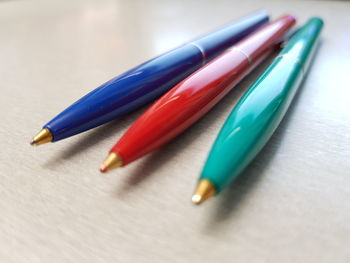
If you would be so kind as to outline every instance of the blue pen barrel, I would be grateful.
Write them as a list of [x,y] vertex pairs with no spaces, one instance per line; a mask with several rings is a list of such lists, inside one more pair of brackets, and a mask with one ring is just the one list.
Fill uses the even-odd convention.
[[53,141],[57,141],[88,130],[101,125],[128,113],[146,104],[155,100],[185,78],[198,69],[204,64],[249,34],[268,21],[268,15],[264,12],[257,12],[198,39],[150,60],[107,82],[91,92],[76,102],[54,118],[43,127],[49,129],[53,137]]
[[202,53],[196,46],[190,45],[181,47],[149,61],[113,79],[102,85],[85,96],[72,105],[48,123],[44,128],[48,128],[53,135],[54,141],[57,141],[103,124],[132,111],[141,106],[157,98],[167,91],[171,87],[183,79],[184,75],[188,75],[200,67],[202,63]]

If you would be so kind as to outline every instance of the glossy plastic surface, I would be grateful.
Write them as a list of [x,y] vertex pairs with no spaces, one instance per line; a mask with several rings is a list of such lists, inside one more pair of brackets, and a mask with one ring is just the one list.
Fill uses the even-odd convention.
[[242,98],[233,110],[226,121],[215,142],[205,165],[200,179],[209,179],[215,186],[218,193],[236,178],[238,174],[242,171],[264,146],[275,130],[278,126],[289,106],[303,78],[303,71],[307,70],[321,30],[324,23],[318,18],[312,18],[291,39],[275,60],[259,78]]
[[57,141],[103,124],[132,111],[154,100],[163,94],[180,81],[203,65],[203,63],[211,59],[219,53],[223,52],[227,48],[268,21],[268,15],[264,12],[257,12],[240,20],[190,43],[182,46],[144,63],[102,85],[85,96],[65,110],[43,127],[50,130],[53,136],[53,141]]
[[[129,129],[111,151],[117,153],[122,157],[124,165],[158,148],[182,132],[192,124],[199,119],[226,95],[232,88],[270,53],[287,30],[292,27],[295,22],[294,16],[285,16],[272,23],[265,26],[246,38],[200,69],[181,82],[162,97],[145,112]],[[251,64],[249,61],[246,56],[250,56]]]

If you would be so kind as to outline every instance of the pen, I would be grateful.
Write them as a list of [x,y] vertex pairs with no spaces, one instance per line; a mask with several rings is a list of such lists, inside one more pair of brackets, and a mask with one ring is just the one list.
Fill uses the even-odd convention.
[[111,150],[107,158],[100,168],[101,172],[105,172],[110,169],[125,165],[146,154],[160,147],[178,135],[198,120],[216,104],[245,76],[273,51],[282,40],[285,33],[292,27],[295,22],[295,17],[286,15],[265,26],[248,36],[181,82],[164,95],[147,110],[127,131]]
[[309,66],[324,22],[319,18],[312,18],[290,39],[275,60],[257,80],[236,105],[223,126],[211,150],[200,177],[198,185],[192,200],[195,204],[199,204],[214,195],[219,193],[233,181],[253,159],[267,142],[281,121],[287,110]]
[[42,130],[34,137],[31,143],[33,145],[37,145],[49,142],[55,142],[96,127],[128,113],[154,100],[159,97],[180,81],[225,50],[227,48],[255,30],[268,21],[268,16],[264,11],[259,11],[243,18],[211,33],[179,47],[146,62],[115,78],[107,82],[91,92],[73,104],[43,126]]

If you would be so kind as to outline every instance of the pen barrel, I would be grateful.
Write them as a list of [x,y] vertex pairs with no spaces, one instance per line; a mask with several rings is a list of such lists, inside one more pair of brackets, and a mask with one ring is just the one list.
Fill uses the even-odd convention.
[[237,104],[227,119],[220,132],[210,152],[201,174],[200,179],[207,179],[212,182],[218,193],[233,181],[253,159],[267,142],[280,123],[286,112],[303,79],[304,72],[310,64],[323,23],[319,18],[313,18],[293,36],[286,46],[274,61],[243,96]]
[[[258,52],[254,52],[254,48],[250,49],[253,55],[251,61],[244,52],[244,48],[247,47],[246,40],[240,42],[242,49],[230,48],[221,55],[191,75],[176,86],[162,97],[154,104],[131,126],[123,136],[111,150],[119,155],[123,160],[123,166],[142,156],[160,147],[178,135],[198,120],[216,104],[244,77],[272,52],[276,46],[276,41],[294,24],[295,20],[290,16],[291,19],[284,18],[276,21],[278,25],[277,28],[274,23],[265,27],[267,36],[262,33],[258,33],[264,38],[257,43],[249,42]],[[271,26],[275,30],[270,30]]]
[[195,74],[181,82],[152,105],[127,131],[123,136],[111,150],[119,155],[123,160],[123,166],[160,147],[178,135],[196,121],[216,104],[228,91],[227,86],[234,85],[243,77],[241,73],[248,69],[249,64],[245,56],[238,52],[232,51],[226,53],[226,55],[215,60],[216,67],[205,67]]
[[186,44],[148,61],[107,82],[91,92],[76,102],[54,118],[43,127],[49,130],[53,136],[53,141],[57,141],[101,125],[128,113],[158,98],[179,82],[199,68],[205,63],[245,36],[253,31],[268,20],[267,14],[263,12],[258,12],[243,18],[217,31],[211,33],[188,44]]
[[185,45],[153,59],[107,82],[91,92],[76,102],[44,126],[53,133],[54,142],[103,124],[119,116],[126,114],[151,101],[165,93],[170,87],[175,85],[185,77],[199,68],[203,62],[203,56],[200,50],[196,46],[190,45]]
[[288,41],[285,47],[281,52],[278,57],[288,57],[295,60],[299,65],[302,65],[303,70],[304,74],[308,69],[316,51],[320,33],[323,27],[323,20],[317,17],[313,17],[294,35],[297,37],[292,37],[290,41]]

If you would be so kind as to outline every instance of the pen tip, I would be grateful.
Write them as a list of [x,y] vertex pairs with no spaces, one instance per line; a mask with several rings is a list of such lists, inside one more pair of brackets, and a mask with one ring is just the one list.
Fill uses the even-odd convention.
[[123,165],[121,157],[115,153],[110,153],[101,165],[100,167],[100,171],[101,173],[105,173],[112,169],[118,168],[119,167]]
[[107,167],[103,164],[105,163],[102,163],[99,170],[100,170],[101,173],[103,173],[107,172]]
[[202,201],[202,196],[197,194],[194,194],[192,197],[192,202],[197,205],[201,203]]
[[31,140],[30,145],[39,145],[44,144],[50,142],[52,142],[53,138],[53,137],[50,131],[46,128],[44,128]]
[[207,179],[201,179],[198,184],[195,192],[193,196],[192,197],[192,202],[197,205],[201,204],[202,203],[206,200],[215,195],[216,191],[216,190],[213,184]]

